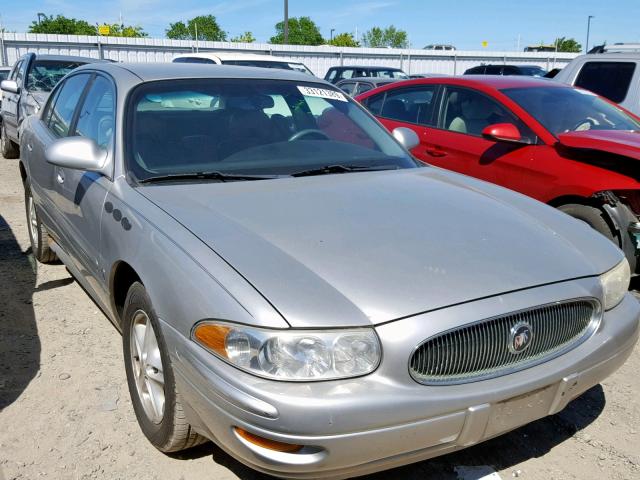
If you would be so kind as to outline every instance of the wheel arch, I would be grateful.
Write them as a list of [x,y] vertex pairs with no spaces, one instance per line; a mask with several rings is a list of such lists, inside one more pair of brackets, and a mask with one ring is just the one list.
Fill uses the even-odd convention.
[[112,267],[109,279],[109,287],[111,307],[121,328],[123,321],[122,314],[127,294],[132,284],[136,282],[144,283],[141,277],[135,269],[130,264],[123,260],[118,260]]

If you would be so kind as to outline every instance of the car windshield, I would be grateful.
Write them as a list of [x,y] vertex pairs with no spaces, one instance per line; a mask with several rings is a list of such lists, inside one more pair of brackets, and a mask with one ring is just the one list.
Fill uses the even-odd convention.
[[245,66],[265,68],[273,68],[278,69],[293,70],[308,74],[313,76],[313,74],[304,64],[300,63],[283,61],[263,60],[223,60],[222,63],[228,65]]
[[557,87],[514,88],[503,89],[502,92],[522,107],[554,135],[572,131],[591,130],[640,130],[640,123],[622,110],[594,94],[585,90],[573,88]]
[[390,135],[357,104],[334,87],[316,83],[247,79],[198,79],[157,81],[143,84],[134,91],[128,107],[127,140],[127,161],[129,172],[139,181],[159,176],[211,172],[240,175],[286,176],[305,171],[339,165],[350,167],[340,171],[354,171],[365,168],[382,169],[415,168],[418,164]]
[[85,62],[61,60],[36,60],[33,65],[29,73],[27,81],[27,90],[50,92],[55,86],[67,73],[80,66],[85,64]]

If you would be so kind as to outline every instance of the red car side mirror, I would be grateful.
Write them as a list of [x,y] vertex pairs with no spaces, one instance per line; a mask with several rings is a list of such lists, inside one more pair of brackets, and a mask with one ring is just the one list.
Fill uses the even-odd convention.
[[501,123],[490,125],[484,128],[481,133],[484,138],[494,141],[516,143],[529,143],[527,139],[523,139],[519,130],[514,124],[508,123]]

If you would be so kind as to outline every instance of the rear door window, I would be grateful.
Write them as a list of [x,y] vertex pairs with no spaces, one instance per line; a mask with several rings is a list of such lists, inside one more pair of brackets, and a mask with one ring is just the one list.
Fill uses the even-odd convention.
[[359,82],[356,88],[354,95],[358,95],[367,91],[371,90],[373,87],[371,84],[367,83]]
[[356,83],[354,82],[346,82],[341,84],[340,83],[340,88],[346,93],[352,96],[353,96],[356,85]]
[[374,101],[369,103],[368,107],[374,114],[384,118],[427,126],[433,125],[433,109],[436,89],[437,85],[425,85],[418,87],[404,88],[388,92],[381,105]]
[[637,65],[633,62],[590,61],[585,63],[577,77],[575,82],[575,86],[587,89],[617,103],[622,102],[626,98],[630,83]]

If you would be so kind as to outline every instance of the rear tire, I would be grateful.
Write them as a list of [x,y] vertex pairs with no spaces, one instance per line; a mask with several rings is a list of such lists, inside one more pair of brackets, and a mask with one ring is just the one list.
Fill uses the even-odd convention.
[[25,208],[27,220],[27,226],[33,255],[40,263],[51,263],[57,261],[57,256],[53,250],[49,247],[49,235],[45,227],[40,221],[35,203],[31,191],[29,181],[24,181],[25,203]]
[[135,413],[141,429],[149,441],[159,450],[166,453],[184,450],[202,443],[207,440],[195,432],[187,421],[181,401],[181,397],[176,388],[174,376],[168,352],[160,326],[146,290],[141,283],[135,282],[128,291],[123,310],[123,349],[128,385]]
[[619,243],[607,220],[605,212],[598,208],[580,204],[566,204],[558,207],[558,209],[571,216],[586,223],[594,229],[619,246]]
[[19,150],[17,145],[9,139],[6,133],[6,128],[3,122],[0,132],[0,150],[2,154],[5,159],[15,159],[19,157]]

